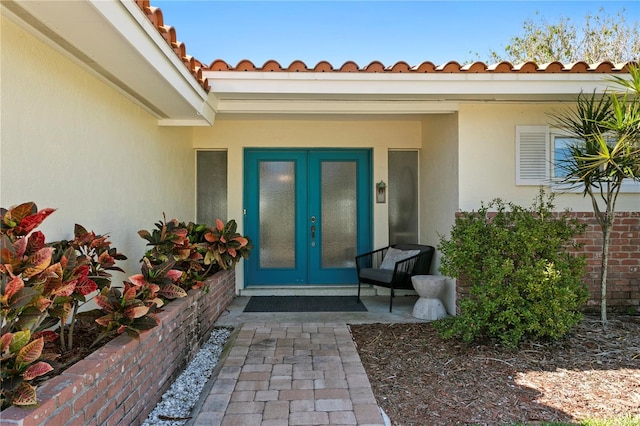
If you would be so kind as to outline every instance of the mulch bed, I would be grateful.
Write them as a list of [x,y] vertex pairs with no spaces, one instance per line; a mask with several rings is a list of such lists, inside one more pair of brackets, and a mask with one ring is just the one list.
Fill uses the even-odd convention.
[[430,323],[350,325],[351,331],[378,402],[395,425],[440,425],[485,424],[492,425],[551,422],[574,422],[586,419],[608,419],[640,414],[640,317],[616,317],[604,328],[596,317],[587,317],[568,338],[555,342],[525,343],[516,351],[505,350],[493,343],[467,344],[454,340],[442,340]]

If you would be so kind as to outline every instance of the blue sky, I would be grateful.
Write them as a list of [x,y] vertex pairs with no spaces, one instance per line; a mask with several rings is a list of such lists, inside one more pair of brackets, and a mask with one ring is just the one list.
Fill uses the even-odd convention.
[[165,24],[176,27],[178,40],[186,44],[187,52],[207,65],[216,59],[222,59],[234,66],[242,59],[249,59],[257,66],[262,66],[268,59],[275,59],[285,67],[298,58],[311,67],[325,59],[336,67],[351,59],[362,67],[377,59],[387,66],[402,60],[414,66],[428,60],[438,65],[454,60],[462,63],[477,59],[476,52],[485,60],[491,50],[502,51],[512,37],[521,33],[523,22],[527,19],[557,22],[560,17],[569,17],[576,26],[581,26],[587,14],[598,14],[602,7],[606,14],[613,16],[624,7],[627,24],[640,20],[640,1],[357,1],[223,1],[189,0],[157,1],[151,0],[151,5],[162,8]]

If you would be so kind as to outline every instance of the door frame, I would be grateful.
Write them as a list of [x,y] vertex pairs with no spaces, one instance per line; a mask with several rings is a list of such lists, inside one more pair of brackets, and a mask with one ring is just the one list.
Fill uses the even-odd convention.
[[[314,196],[320,199],[320,194],[311,194],[309,190],[312,179],[310,165],[313,156],[318,164],[326,158],[331,160],[333,155],[340,162],[340,155],[354,154],[354,160],[359,162],[357,180],[359,201],[357,205],[357,241],[356,254],[369,251],[372,243],[373,229],[373,177],[372,149],[368,148],[244,148],[243,156],[244,170],[243,210],[245,228],[256,245],[256,258],[244,262],[245,273],[244,286],[295,285],[326,285],[354,284],[358,282],[355,268],[334,268],[334,277],[339,277],[339,282],[332,282],[330,273],[321,274],[319,265],[311,265],[313,259],[319,260],[320,256],[311,254],[309,223],[308,210]],[[279,275],[278,283],[271,280],[257,280],[253,277],[259,275],[260,267],[254,262],[259,262],[257,255],[260,243],[259,226],[259,217],[254,224],[249,223],[247,212],[257,211],[259,207],[256,202],[259,180],[257,167],[264,158],[268,161],[292,161],[294,157],[305,156],[305,176],[297,176],[297,180],[301,179],[295,189],[297,200],[302,196],[306,203],[305,211],[299,213],[296,206],[296,227],[307,231],[296,231],[296,244],[300,244],[307,249],[296,251],[295,262],[304,262],[306,273],[305,281],[301,282],[298,275],[294,273],[290,274],[288,269],[273,270]],[[309,278],[312,270],[316,275],[317,282]],[[321,242],[314,248],[321,251]],[[319,170],[315,168],[314,172],[319,176]],[[258,159],[250,154],[257,154]],[[351,161],[347,157],[343,161]],[[318,242],[322,239],[317,237]]]

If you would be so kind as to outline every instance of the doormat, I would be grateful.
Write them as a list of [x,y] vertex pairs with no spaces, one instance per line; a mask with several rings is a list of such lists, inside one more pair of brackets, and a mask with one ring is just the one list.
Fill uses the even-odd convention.
[[252,296],[246,306],[243,312],[366,312],[367,310],[362,302],[358,302],[356,296]]

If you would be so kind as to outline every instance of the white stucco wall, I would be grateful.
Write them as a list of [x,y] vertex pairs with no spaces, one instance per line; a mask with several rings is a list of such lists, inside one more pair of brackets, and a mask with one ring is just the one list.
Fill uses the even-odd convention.
[[437,247],[440,236],[448,233],[454,222],[454,216],[458,206],[458,147],[457,143],[458,135],[457,127],[458,125],[457,114],[427,116],[423,119],[422,134],[423,142],[420,161],[421,193],[421,213],[423,226],[421,226],[421,241]]
[[[442,235],[447,236],[454,222],[458,204],[459,191],[458,182],[458,114],[449,114],[447,115],[434,115],[425,117],[422,122],[422,147],[420,160],[421,198],[421,242],[437,248]],[[442,298],[447,310],[451,314],[455,313],[455,280],[449,279],[446,287],[446,291]],[[440,253],[436,251],[432,268],[432,274],[439,275]]]
[[[72,237],[74,224],[78,223],[97,233],[110,233],[113,245],[130,258],[123,267],[129,275],[139,272],[139,261],[145,250],[145,242],[136,234],[139,229],[151,230],[164,211],[168,219],[175,217],[187,221],[195,219],[195,161],[191,141],[191,128],[160,128],[153,117],[87,72],[2,16],[1,29],[1,48],[0,206],[7,207],[27,201],[35,201],[39,208],[51,207],[59,209],[46,220],[41,228],[49,241]],[[114,284],[120,284],[123,277],[114,277]]]
[[[524,206],[530,206],[539,190],[538,186],[515,186],[515,129],[517,125],[549,125],[552,121],[549,114],[570,106],[557,104],[464,104],[460,106],[459,152],[460,190],[459,207],[462,211],[477,209],[481,201],[488,202],[497,197]],[[562,194],[558,193],[555,199],[556,209],[563,210],[568,208],[574,211],[592,212],[591,200],[580,193]],[[616,207],[616,211],[640,211],[640,194],[634,194],[620,194]]]

